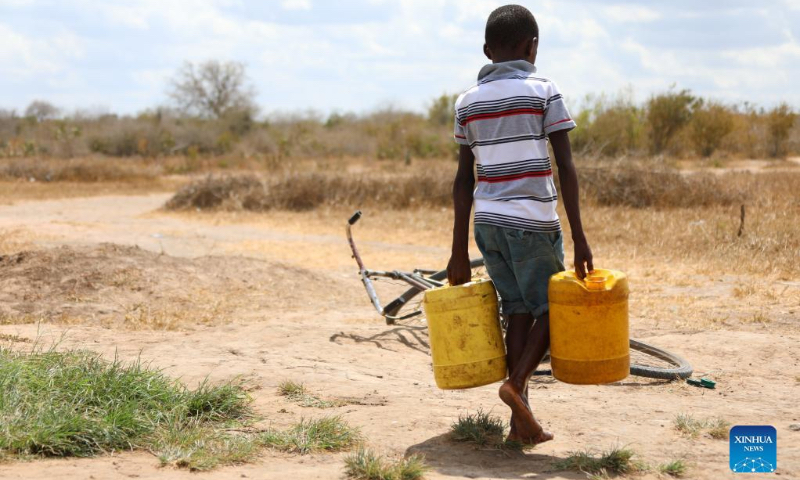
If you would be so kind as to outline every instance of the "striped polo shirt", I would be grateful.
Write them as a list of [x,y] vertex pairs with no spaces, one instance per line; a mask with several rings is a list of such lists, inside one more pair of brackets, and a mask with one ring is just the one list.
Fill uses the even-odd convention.
[[455,106],[455,141],[471,148],[477,162],[477,184],[474,194],[475,223],[539,232],[558,232],[561,228],[556,210],[557,196],[547,144],[547,135],[559,130],[569,130],[575,127],[560,93],[555,83],[536,74],[536,67],[524,59],[486,65],[480,71],[477,84],[465,91],[457,98]]

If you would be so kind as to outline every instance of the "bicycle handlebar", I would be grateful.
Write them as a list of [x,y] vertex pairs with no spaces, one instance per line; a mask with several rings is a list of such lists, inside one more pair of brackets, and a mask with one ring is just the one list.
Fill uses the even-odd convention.
[[348,221],[348,225],[353,225],[361,218],[362,214],[361,210],[357,210],[351,217]]
[[359,267],[359,274],[369,297],[373,305],[378,312],[383,314],[383,310],[380,301],[369,277],[367,271],[361,258],[352,235],[351,227],[359,220],[363,213],[359,210],[354,213],[352,217],[348,220],[348,224],[346,227],[346,231],[348,242],[351,248],[353,258],[355,259]]

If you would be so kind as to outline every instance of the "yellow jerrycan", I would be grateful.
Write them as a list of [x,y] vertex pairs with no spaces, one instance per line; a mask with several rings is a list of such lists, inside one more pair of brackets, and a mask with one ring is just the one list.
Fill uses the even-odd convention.
[[552,373],[557,380],[572,384],[600,384],[618,381],[628,376],[630,369],[628,304],[629,289],[626,275],[619,271],[600,269],[594,269],[581,281],[573,271],[560,272],[550,278],[548,291],[550,315],[550,350]]
[[437,386],[442,389],[463,389],[481,386],[502,380],[506,375],[507,370],[504,343],[499,319],[498,300],[493,283],[488,280],[480,280],[461,285],[437,288],[426,291],[423,301],[423,308],[427,318],[434,375]]

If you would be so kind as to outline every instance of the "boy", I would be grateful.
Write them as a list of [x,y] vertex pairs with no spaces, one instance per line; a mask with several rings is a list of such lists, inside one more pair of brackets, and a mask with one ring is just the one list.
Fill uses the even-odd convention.
[[[512,409],[510,440],[530,444],[542,443],[553,438],[535,419],[528,404],[527,383],[549,347],[548,282],[550,276],[565,269],[561,229],[556,210],[556,193],[547,146],[549,138],[559,170],[561,189],[573,239],[575,269],[580,278],[593,269],[591,252],[581,226],[577,176],[572,160],[568,131],[575,127],[556,85],[551,81],[536,74],[535,62],[538,48],[538,26],[531,12],[519,5],[506,5],[492,12],[486,24],[484,54],[493,62],[480,70],[477,84],[460,95],[456,102],[455,140],[460,144],[459,163],[453,189],[455,214],[452,253],[448,266],[448,278],[451,286],[468,282],[471,274],[468,255],[468,234],[470,210],[475,207],[474,230],[476,242],[484,258],[488,273],[497,288],[508,323],[506,339],[509,379],[500,387],[499,396]],[[472,166],[476,160],[478,181],[476,189]]]

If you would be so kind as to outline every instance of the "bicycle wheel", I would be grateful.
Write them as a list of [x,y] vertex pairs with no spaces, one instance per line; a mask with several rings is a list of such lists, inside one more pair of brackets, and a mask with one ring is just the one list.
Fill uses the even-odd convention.
[[[647,378],[672,380],[689,378],[693,372],[692,366],[680,356],[637,340],[630,339],[630,354],[631,358],[630,375]],[[542,369],[536,371],[534,375],[541,376],[552,375],[552,369]],[[542,363],[549,362],[549,352],[547,353]]]
[[676,379],[685,379],[691,376],[693,369],[689,362],[677,355],[637,340],[630,339],[631,357],[631,375],[648,378],[673,380]]
[[[421,313],[421,298],[415,299],[422,290],[415,287],[411,287],[384,307],[384,312],[387,324],[395,324],[397,318],[389,318],[392,317],[406,317],[415,316]],[[480,277],[487,277],[484,267],[484,263],[482,258],[471,260],[470,265],[473,272],[473,278]],[[447,269],[436,272],[428,277],[434,280],[441,281],[447,279]]]

